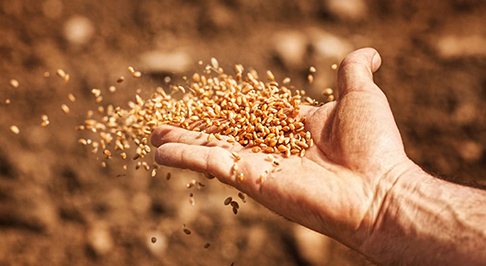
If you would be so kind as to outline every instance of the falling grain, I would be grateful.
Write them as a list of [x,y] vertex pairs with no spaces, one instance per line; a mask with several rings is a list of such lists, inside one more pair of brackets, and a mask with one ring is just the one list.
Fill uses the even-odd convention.
[[15,125],[11,125],[13,126],[10,126],[10,131],[14,134],[19,134],[20,132],[19,128]]
[[18,88],[19,86],[19,82],[15,79],[11,79],[10,81],[10,85],[14,88]]

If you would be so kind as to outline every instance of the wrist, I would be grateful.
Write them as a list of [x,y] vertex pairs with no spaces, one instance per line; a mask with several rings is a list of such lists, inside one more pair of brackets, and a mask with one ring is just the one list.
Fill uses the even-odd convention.
[[372,201],[357,231],[355,240],[358,245],[357,250],[374,262],[379,261],[375,258],[382,258],[379,254],[382,248],[387,248],[381,246],[382,231],[380,229],[388,224],[392,220],[390,216],[395,215],[400,206],[400,200],[412,193],[416,187],[430,177],[422,169],[409,159],[407,159],[397,164],[393,167],[381,177],[376,185]]
[[401,230],[398,220],[402,214],[403,209],[410,208],[412,206],[405,206],[404,199],[410,198],[421,187],[429,183],[435,179],[410,160],[402,164],[391,171],[387,182],[384,182],[379,189],[384,194],[380,204],[376,203],[380,207],[375,212],[373,219],[369,219],[373,224],[368,224],[365,239],[359,249],[361,253],[377,264],[393,264],[392,253],[399,253],[399,246],[395,243],[396,252],[390,252],[390,245],[394,245],[394,239]]

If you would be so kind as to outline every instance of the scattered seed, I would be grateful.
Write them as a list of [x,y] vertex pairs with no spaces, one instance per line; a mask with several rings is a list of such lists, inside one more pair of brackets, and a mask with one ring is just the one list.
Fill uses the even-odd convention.
[[75,96],[71,93],[70,94],[69,92],[68,97],[71,102],[75,102],[76,100]]
[[337,70],[338,66],[337,64],[332,64],[331,67],[332,70]]
[[311,73],[315,73],[316,72],[316,68],[313,66],[312,65],[309,69],[310,74]]
[[151,176],[154,177],[156,176],[157,172],[156,168],[155,170],[154,168],[151,173]]
[[210,247],[212,245],[208,242],[206,243],[205,243],[203,247],[205,248],[203,249],[206,249]]
[[65,74],[63,79],[64,79],[65,82],[68,82],[70,79],[70,75],[69,74]]
[[238,211],[238,209],[234,208],[232,208],[233,213],[236,215],[237,215]]
[[233,201],[232,197],[229,197],[224,200],[224,205],[228,205]]
[[135,71],[133,67],[131,66],[129,66],[128,69],[129,72],[133,74]]
[[171,178],[171,172],[168,172],[166,175],[166,180],[170,180]]
[[309,83],[312,84],[314,80],[314,76],[310,74],[309,74],[307,78]]
[[270,70],[267,70],[266,75],[267,73],[267,78],[272,81],[276,79],[275,78],[273,74]]
[[18,88],[19,86],[19,82],[15,79],[11,79],[10,81],[10,85],[14,88]]
[[219,68],[219,64],[217,60],[215,58],[211,58],[211,63],[214,69],[218,69]]
[[101,94],[101,90],[95,88],[91,90],[92,95],[96,97],[99,97]]
[[186,227],[185,223],[183,226],[183,232],[187,235],[189,235],[193,232],[187,228]]
[[233,201],[230,203],[233,208],[239,209],[239,204],[235,201]]
[[116,91],[116,87],[115,86],[111,86],[107,89],[112,93],[114,93]]
[[15,134],[19,134],[20,132],[19,128],[15,125],[13,125],[10,127],[10,131]]
[[101,164],[100,164],[102,168],[106,168],[107,165],[106,162],[101,162]]
[[157,242],[157,238],[155,237],[151,237],[151,243],[155,244]]
[[270,154],[269,153],[265,159],[266,160],[270,162],[273,162],[275,159],[276,158],[272,155]]
[[239,153],[233,152],[232,151],[233,158],[234,156],[235,161],[238,161],[242,158],[237,154]]
[[56,73],[58,77],[64,79],[65,75],[66,75],[65,71],[61,69],[57,69]]
[[50,77],[50,73],[48,72],[44,72],[43,76],[46,78]]
[[283,84],[288,84],[292,81],[291,80],[289,77],[286,77],[285,79],[284,77]]
[[241,182],[245,181],[244,180],[244,174],[243,173],[239,173],[238,177],[238,181]]
[[11,100],[10,99],[6,99],[5,102],[5,104],[9,105],[11,102]]
[[117,80],[117,83],[121,83],[125,80],[124,76],[120,76]]
[[66,114],[69,114],[70,110],[68,106],[64,104],[62,104],[61,107],[62,111]]
[[138,71],[134,71],[136,72],[132,72],[134,73],[132,74],[134,78],[138,78],[142,76],[142,73]]
[[238,196],[243,202],[244,203],[246,203],[246,198],[245,194],[244,194],[240,192],[239,191]]
[[327,88],[323,91],[323,95],[332,95],[333,93],[333,89],[329,88]]

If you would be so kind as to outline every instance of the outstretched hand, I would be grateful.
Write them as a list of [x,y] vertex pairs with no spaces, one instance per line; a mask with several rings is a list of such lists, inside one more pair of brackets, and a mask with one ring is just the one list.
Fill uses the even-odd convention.
[[[371,232],[385,196],[399,176],[410,167],[411,162],[406,156],[400,135],[385,95],[373,81],[373,74],[381,64],[381,58],[374,49],[367,48],[356,51],[348,55],[341,64],[338,73],[339,98],[320,107],[301,106],[300,116],[306,117],[306,129],[311,132],[315,145],[309,148],[303,158],[294,155],[289,158],[275,156],[279,164],[278,168],[266,160],[267,154],[254,152],[238,144],[232,145],[223,140],[208,140],[207,134],[190,131],[171,126],[162,126],[156,129],[152,135],[152,144],[157,147],[156,162],[164,165],[192,170],[211,174],[224,183],[232,185],[266,207],[287,218],[319,232],[330,236],[357,250]],[[234,160],[231,152],[237,152],[241,158],[238,162],[238,172],[243,173],[244,179],[239,181],[232,172]]]

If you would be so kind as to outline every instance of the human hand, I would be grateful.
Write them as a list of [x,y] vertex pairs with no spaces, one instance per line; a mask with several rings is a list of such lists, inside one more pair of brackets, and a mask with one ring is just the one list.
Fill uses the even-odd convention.
[[[289,158],[277,157],[281,171],[276,171],[271,162],[265,160],[267,154],[254,152],[238,144],[232,145],[224,141],[213,140],[208,143],[207,135],[170,126],[162,126],[156,129],[152,135],[152,144],[158,147],[156,155],[157,163],[211,174],[223,182],[231,185],[248,195],[271,210],[291,220],[317,231],[330,236],[357,250],[373,229],[373,225],[385,196],[396,180],[411,164],[405,153],[401,138],[385,95],[373,82],[372,73],[378,69],[382,60],[374,49],[366,48],[353,52],[344,59],[338,71],[338,82],[339,98],[318,108],[302,105],[300,115],[306,118],[306,129],[311,132],[315,145],[307,150],[304,157],[293,156]],[[231,169],[234,162],[231,152],[237,152],[242,159],[238,162],[238,172],[244,173],[244,181],[237,181]],[[269,173],[263,182],[259,179],[266,169]]]

